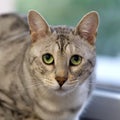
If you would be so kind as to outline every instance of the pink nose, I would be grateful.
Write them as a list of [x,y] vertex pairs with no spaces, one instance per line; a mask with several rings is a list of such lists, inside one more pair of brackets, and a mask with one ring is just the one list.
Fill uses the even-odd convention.
[[67,77],[63,77],[57,76],[55,78],[60,86],[61,88],[65,82],[66,82],[68,78]]

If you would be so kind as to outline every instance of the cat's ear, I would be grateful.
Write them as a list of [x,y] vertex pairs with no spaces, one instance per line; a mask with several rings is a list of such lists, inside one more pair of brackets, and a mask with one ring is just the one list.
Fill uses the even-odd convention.
[[81,37],[88,41],[90,44],[94,45],[94,44],[96,40],[96,36],[98,28],[99,20],[98,13],[94,11],[90,12],[82,18],[80,22],[78,24],[75,29],[75,33],[79,34],[80,36]]
[[38,36],[40,37],[44,37],[50,33],[50,28],[46,21],[44,19],[40,14],[35,11],[33,11],[33,10],[29,12],[28,17],[28,22],[31,34],[32,40],[32,41],[36,41],[36,40]]

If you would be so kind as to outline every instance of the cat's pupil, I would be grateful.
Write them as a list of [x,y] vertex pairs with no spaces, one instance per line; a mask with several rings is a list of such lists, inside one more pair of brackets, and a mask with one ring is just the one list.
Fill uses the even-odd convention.
[[75,55],[73,59],[75,60],[73,61],[79,61],[79,56]]
[[49,60],[51,56],[49,55],[51,54],[46,54],[46,60]]

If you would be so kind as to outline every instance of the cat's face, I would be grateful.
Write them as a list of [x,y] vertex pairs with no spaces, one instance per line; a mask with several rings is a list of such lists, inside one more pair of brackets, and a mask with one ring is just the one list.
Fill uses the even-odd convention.
[[39,84],[43,86],[47,89],[57,92],[63,92],[70,91],[74,89],[83,83],[90,75],[93,71],[95,63],[95,37],[97,30],[98,22],[98,18],[96,13],[94,12],[90,13],[83,18],[76,28],[69,28],[65,26],[51,27],[48,26],[48,25],[40,15],[34,11],[31,11],[29,15],[29,23],[31,31],[31,34],[32,44],[30,48],[29,57],[30,67],[31,73],[34,79],[34,82]]

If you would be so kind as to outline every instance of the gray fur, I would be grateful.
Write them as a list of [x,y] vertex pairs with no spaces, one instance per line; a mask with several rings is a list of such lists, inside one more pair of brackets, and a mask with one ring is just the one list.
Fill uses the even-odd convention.
[[[75,28],[72,28],[64,26],[57,26],[55,27],[51,26],[49,30],[44,29],[48,32],[44,35],[44,30],[38,34],[33,35],[33,30],[30,35],[28,25],[21,17],[15,14],[0,15],[0,78],[0,120],[78,120],[80,114],[80,110],[87,99],[89,94],[92,89],[91,84],[93,76],[94,69],[96,56],[95,45],[92,45],[87,41],[82,37],[77,33]],[[79,66],[75,67],[69,67],[69,61],[72,55],[79,54],[83,58],[82,62]],[[46,53],[51,53],[54,58],[54,66],[49,66],[45,65],[42,60],[42,55]],[[55,79],[55,76],[67,76],[68,80],[64,83],[61,89],[58,83]],[[41,22],[43,26],[49,28],[45,22],[41,16]],[[36,38],[35,42],[31,42],[33,38]],[[29,22],[30,31],[32,29]]]

